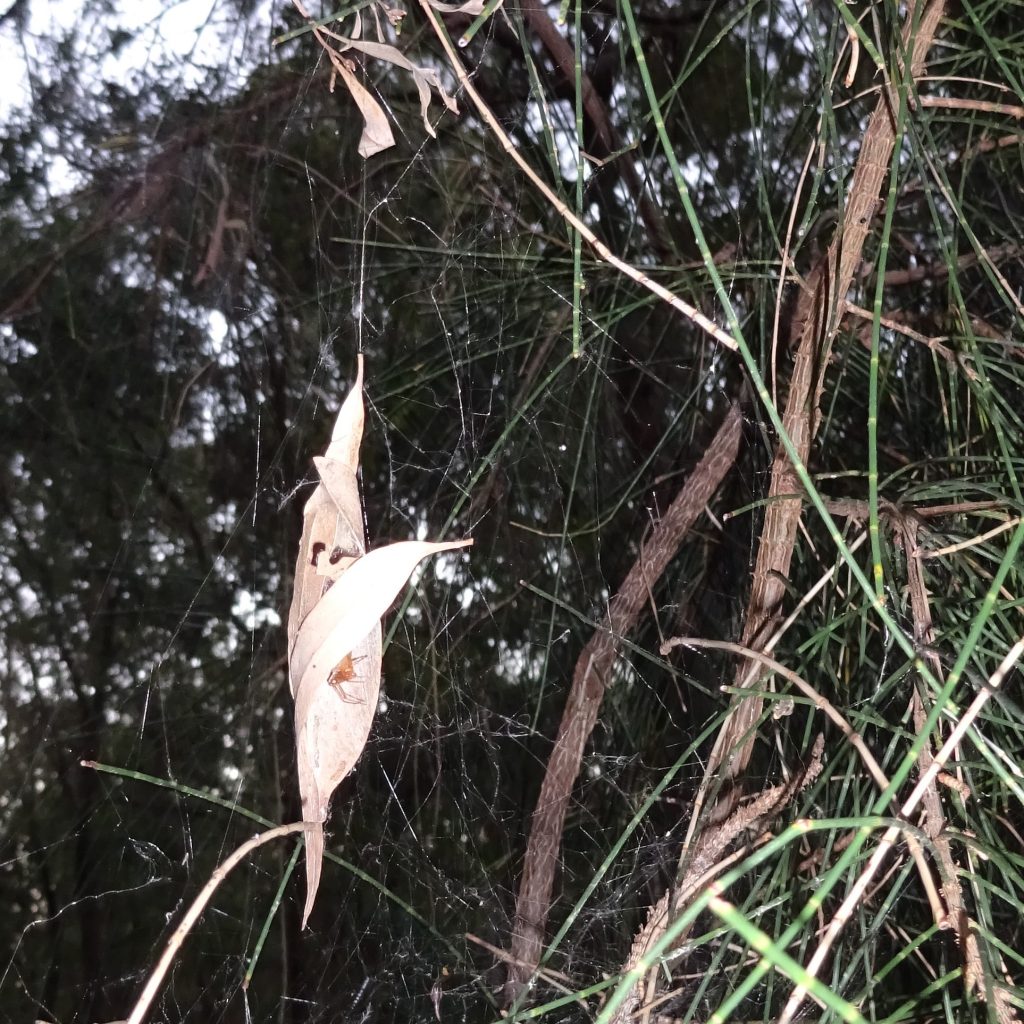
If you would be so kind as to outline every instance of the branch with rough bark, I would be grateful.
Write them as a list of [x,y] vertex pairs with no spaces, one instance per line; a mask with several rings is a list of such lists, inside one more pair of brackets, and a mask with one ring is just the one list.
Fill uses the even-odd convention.
[[571,688],[532,820],[518,896],[511,945],[506,1000],[515,1000],[539,963],[567,808],[580,768],[584,747],[594,727],[622,639],[635,627],[649,594],[736,459],[741,433],[740,407],[734,401],[704,455],[642,548],[640,554],[609,606],[601,626],[590,639],[576,663]]
[[[841,228],[808,278],[793,317],[791,336],[797,347],[783,419],[784,426],[802,463],[806,463],[818,426],[823,377],[847,295],[860,262],[895,144],[894,98],[887,84],[881,91],[866,128],[848,196]],[[800,486],[790,459],[781,443],[774,458],[764,521],[741,642],[743,646],[759,649],[769,636],[779,614],[792,559],[801,512]],[[763,698],[745,693],[736,696],[710,755],[688,838],[692,835],[709,781],[717,775],[722,782],[735,779],[749,764],[755,738],[752,729],[762,710]],[[910,74],[919,78],[943,10],[945,0],[934,0],[922,10],[920,2],[908,11],[903,33],[904,48],[911,51]],[[758,678],[750,680],[744,665],[738,667],[735,685],[757,688]]]
[[[963,963],[965,984],[975,997],[984,1002],[989,992],[978,936],[970,927],[960,877],[972,878],[971,872],[962,870],[955,859],[933,767],[936,759],[930,743],[923,747],[917,763],[918,772],[923,784],[924,830],[931,840],[931,847],[937,861],[942,884],[942,892],[948,911],[947,918],[954,932]],[[921,646],[926,660],[937,678],[942,678],[943,671],[937,655],[931,645],[934,639],[933,623],[918,542],[919,525],[910,517],[902,517],[899,522],[906,558],[909,595],[913,614],[915,642]],[[999,1024],[1007,1024],[1018,1019],[1003,987],[995,984],[991,987],[993,1008]],[[915,686],[911,701],[911,713],[915,731],[924,732],[927,715],[924,687]]]

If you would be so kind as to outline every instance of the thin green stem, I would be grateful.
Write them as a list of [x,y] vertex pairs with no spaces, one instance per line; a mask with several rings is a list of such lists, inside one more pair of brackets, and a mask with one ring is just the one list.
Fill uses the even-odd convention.
[[[211,793],[171,780],[158,777],[130,769],[89,760],[82,760],[82,766],[108,774],[163,788],[220,807],[268,828],[277,827],[277,823],[245,807]],[[353,864],[328,851],[325,858],[340,866],[358,879],[374,888],[397,907],[423,927],[460,962],[464,959],[462,952],[423,918],[414,908],[386,886]]]
[[304,845],[304,841],[299,841],[296,845],[283,873],[277,890],[269,909],[242,982],[243,989],[248,989],[255,971],[257,964],[271,927],[281,903],[285,889],[293,873]]

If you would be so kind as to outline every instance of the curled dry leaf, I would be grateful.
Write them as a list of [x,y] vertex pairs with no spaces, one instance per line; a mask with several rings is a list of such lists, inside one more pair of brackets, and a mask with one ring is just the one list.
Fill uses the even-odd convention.
[[460,4],[443,2],[443,0],[425,0],[430,7],[442,13],[452,14],[457,13],[463,13],[473,15],[480,15],[485,7],[484,0],[466,0],[466,2]]
[[[341,50],[354,49],[376,59],[388,62],[410,73],[416,86],[420,103],[420,113],[425,129],[432,138],[437,136],[427,117],[432,94],[431,89],[436,90],[443,103],[452,113],[459,114],[457,102],[445,91],[435,70],[417,65],[407,58],[402,52],[392,45],[327,33],[341,44]],[[365,155],[360,147],[360,155]]]
[[363,86],[343,61],[338,60],[334,66],[356,104],[363,118],[364,125],[358,146],[358,153],[365,159],[391,147],[396,143],[383,108]]
[[307,897],[303,917],[304,927],[314,903],[320,877],[324,844],[323,831],[332,792],[354,765],[366,742],[376,709],[380,683],[382,647],[381,619],[419,562],[429,555],[473,544],[471,540],[444,543],[402,542],[366,553],[357,478],[359,449],[363,431],[362,360],[360,355],[356,382],[341,409],[325,456],[314,459],[320,481],[306,505],[288,624],[289,682],[294,701],[298,775],[306,833]]

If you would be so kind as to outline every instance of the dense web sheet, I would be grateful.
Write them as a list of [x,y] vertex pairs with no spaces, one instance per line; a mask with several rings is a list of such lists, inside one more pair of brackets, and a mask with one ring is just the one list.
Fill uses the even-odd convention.
[[[433,89],[427,134],[413,73],[366,51],[341,55],[386,113],[397,144],[365,161],[357,152],[364,121],[324,49],[292,7],[225,3],[160,11],[82,10],[68,36],[28,1],[0,24],[32,102],[8,105],[1,341],[5,463],[0,512],[4,682],[0,721],[0,1021],[109,1022],[124,1019],[174,927],[219,862],[257,831],[301,818],[284,626],[312,469],[364,354],[366,418],[360,480],[368,545],[473,536],[475,546],[424,562],[384,622],[383,685],[367,749],[333,796],[320,896],[304,931],[300,838],[267,844],[228,877],[179,954],[149,1017],[167,1021],[498,1020],[530,824],[574,676],[651,539],[737,402],[743,442],[643,596],[601,679],[603,702],[567,806],[542,963],[515,1009],[543,1006],[552,1020],[594,1020],[646,916],[674,881],[703,767],[729,698],[736,652],[658,649],[669,636],[740,637],[775,438],[739,355],[650,292],[645,276],[684,300],[726,337],[737,327],[770,390],[786,393],[786,316],[843,199],[864,111],[823,101],[851,45],[840,17],[804,5],[647,5],[636,28],[620,9],[543,10],[494,14],[460,52],[483,99],[543,182],[641,276],[630,279],[599,258],[515,165],[451,72],[417,7],[395,37],[382,4],[361,9],[363,39],[383,33],[460,104],[456,117]],[[1019,268],[1008,245],[1021,212],[1002,188],[1006,145],[965,174],[972,199],[955,198],[929,154],[978,144],[950,124],[914,126],[901,141],[900,207],[883,231],[906,332],[846,321],[837,339],[812,470],[865,572],[868,448],[881,460],[886,611],[908,637],[956,652],[1000,565],[999,610],[968,646],[982,680],[1018,635],[1010,532],[929,571],[935,635],[923,636],[906,566],[910,516],[928,548],[941,551],[983,533],[975,513],[1013,525],[1019,508]],[[775,655],[845,712],[892,775],[919,725],[910,718],[911,668],[818,520],[806,516],[782,611],[802,610]],[[934,923],[909,860],[900,859],[838,951],[835,990],[894,1011],[908,998],[922,1015],[938,1006],[929,984],[960,969],[935,932],[885,986],[904,943]],[[747,793],[790,785],[780,814],[868,820],[879,792],[852,747],[831,736],[824,776],[798,790],[823,716],[779,675],[769,683]],[[666,1015],[706,1020],[755,968],[742,941],[709,914],[648,990]],[[824,838],[789,842],[731,892],[760,929],[775,937],[806,907],[817,870],[846,832],[838,826]],[[953,818],[982,848],[1019,821],[1018,789],[999,754],[1019,742],[1019,713],[1000,703],[992,746],[952,784],[999,797]],[[1012,947],[1010,900],[979,885],[969,906],[980,931]],[[777,1013],[785,993],[773,978],[752,981],[747,1015]],[[954,303],[911,274],[927,258],[961,283]],[[944,250],[950,203],[977,240]],[[986,952],[985,974],[1011,989],[1017,963]],[[594,91],[577,94],[568,38],[581,48]],[[865,401],[881,409],[886,436],[865,439]],[[898,38],[899,18],[876,12],[872,38]],[[475,21],[466,13],[444,17],[453,40]],[[804,960],[810,924],[786,948]],[[630,32],[641,32],[650,64],[640,65]],[[864,398],[881,360],[881,397]]]
[[[457,521],[487,531],[492,514],[479,494],[530,481],[502,529],[543,554],[535,566],[510,553],[508,571],[550,581],[581,571],[573,540],[529,544],[537,528],[557,536],[570,506],[551,484],[574,438],[549,443],[547,423],[582,420],[572,396],[538,390],[537,363],[564,359],[572,280],[542,252],[518,197],[483,179],[460,191],[470,163],[452,175],[426,143],[405,141],[393,179],[381,187],[368,167],[354,160],[345,179],[289,147],[308,93],[325,89],[309,47],[296,51],[301,80],[278,120],[259,127],[266,156],[254,167],[215,266],[206,243],[232,190],[228,165],[251,144],[222,138],[171,169],[197,185],[190,212],[196,236],[178,281],[211,263],[209,289],[174,291],[150,260],[124,248],[109,271],[119,287],[154,294],[145,368],[85,383],[82,403],[105,403],[104,385],[124,395],[143,372],[151,418],[98,442],[91,469],[115,481],[124,506],[118,543],[88,566],[90,588],[67,608],[67,635],[50,647],[8,648],[15,705],[46,706],[33,759],[20,763],[5,814],[9,822],[35,803],[63,803],[71,816],[51,810],[44,831],[9,853],[38,880],[20,893],[9,920],[22,919],[2,972],[7,1018],[90,1019],[125,1007],[163,943],[161,921],[173,921],[211,870],[258,822],[296,818],[290,713],[283,697],[282,628],[300,508],[312,478],[311,461],[351,380],[355,350],[368,355],[368,450],[364,486],[370,542],[419,537]],[[539,686],[558,684],[552,665],[573,634],[551,611],[532,612],[508,629],[508,585],[460,558],[441,558],[421,573],[410,597],[390,619],[385,685],[369,750],[334,802],[328,849],[346,860],[329,866],[322,911],[302,938],[275,924],[247,992],[242,981],[278,885],[291,869],[288,844],[259,853],[225,888],[180,957],[159,1005],[167,1018],[223,1013],[268,1019],[284,1009],[308,1019],[389,1014],[413,1020],[437,1005],[481,1004],[485,951],[464,942],[464,931],[501,946],[508,931],[516,832],[538,757]],[[284,309],[271,246],[244,234],[271,217],[296,216],[308,248],[300,297]],[[51,195],[73,208],[80,179],[54,179],[53,152],[80,143],[70,134],[43,152]],[[136,167],[174,146],[175,129],[164,121],[130,159]],[[593,756],[587,785],[608,785],[632,758]],[[132,241],[160,235],[159,206],[150,201],[131,227]],[[19,615],[46,614],[47,595],[21,580]],[[285,884],[281,921],[293,924],[302,884],[296,876]],[[92,92],[105,73],[80,54],[77,85]],[[64,543],[98,550],[88,513]],[[117,634],[83,664],[73,648],[101,632]],[[514,294],[525,273],[548,301],[541,325],[534,297]],[[444,206],[419,210],[414,195],[451,192]],[[63,947],[79,947],[80,972],[62,971]],[[148,64],[109,76],[127,84],[154,71]],[[41,511],[40,533],[74,500]],[[189,87],[196,73],[188,62],[169,92]],[[590,615],[608,598],[604,582],[595,585]],[[79,758],[93,758],[118,772],[82,769]],[[347,130],[352,112],[340,101],[333,114]],[[578,824],[593,836],[600,828],[589,812]],[[279,212],[271,191],[291,193]]]

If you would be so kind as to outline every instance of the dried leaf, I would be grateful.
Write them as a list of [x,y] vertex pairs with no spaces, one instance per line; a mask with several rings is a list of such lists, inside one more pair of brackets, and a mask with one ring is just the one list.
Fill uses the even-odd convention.
[[[293,598],[288,619],[289,663],[301,623],[328,588],[328,578],[324,573],[330,566],[335,547],[352,558],[366,553],[356,475],[364,421],[362,397],[363,363],[359,355],[356,381],[341,407],[329,445],[321,460],[331,468],[324,471],[331,481],[330,488],[320,485],[313,491],[304,508],[302,536],[295,570]],[[297,679],[292,679],[292,694],[294,698]]]
[[[417,66],[391,44],[362,40],[362,16],[357,11],[351,33],[346,36],[320,25],[312,24],[313,33],[324,49],[332,64],[331,88],[333,92],[335,78],[340,75],[363,116],[365,127],[357,150],[364,159],[394,145],[394,138],[384,110],[355,77],[353,63],[341,55],[347,50],[353,49],[393,64],[409,72],[412,76],[418,92],[421,116],[426,130],[433,138],[436,134],[427,117],[431,98],[431,89],[435,90],[448,109],[457,114],[458,108],[454,98],[445,92],[436,71],[430,68]],[[430,1],[437,9],[455,13],[462,12],[478,14],[483,10],[483,0],[471,0],[459,6]],[[382,5],[392,25],[399,24],[404,12]],[[312,23],[310,16],[300,0],[291,0],[299,13]],[[336,48],[329,43],[329,38],[340,45]]]
[[458,106],[453,97],[446,93],[435,70],[414,64],[402,52],[392,45],[370,41],[359,40],[353,37],[347,38],[334,33],[329,34],[342,44],[342,49],[351,48],[370,56],[390,63],[411,73],[419,94],[421,117],[426,130],[433,137],[437,136],[427,117],[431,96],[431,89],[436,90],[445,106],[454,113],[458,114]]
[[391,605],[419,562],[429,555],[466,546],[473,541],[462,541],[438,543],[409,541],[395,543],[366,554],[350,565],[307,615],[297,636],[290,660],[290,671],[300,679],[294,694],[298,709],[304,698],[304,690],[331,671],[369,632]]
[[381,619],[419,562],[429,555],[470,545],[472,540],[440,543],[402,542],[366,553],[357,478],[359,448],[363,431],[362,362],[360,357],[355,385],[342,406],[327,452],[314,460],[321,481],[304,507],[304,520],[288,622],[289,680],[294,701],[298,775],[306,832],[307,895],[303,926],[313,906],[320,876],[324,844],[323,829],[333,791],[353,767],[366,742],[378,702],[382,648]]
[[379,5],[384,12],[390,25],[399,31],[402,23],[406,15],[406,11],[399,7],[388,6],[387,4],[379,2]]
[[395,141],[385,113],[381,106],[361,84],[352,72],[345,66],[343,61],[337,60],[333,65],[355,102],[364,120],[364,126],[358,147],[358,153],[365,159],[394,145]]
[[483,10],[485,5],[483,0],[468,0],[461,4],[453,4],[442,2],[442,0],[425,0],[430,7],[440,12],[449,14],[462,13],[473,15],[479,15]]

